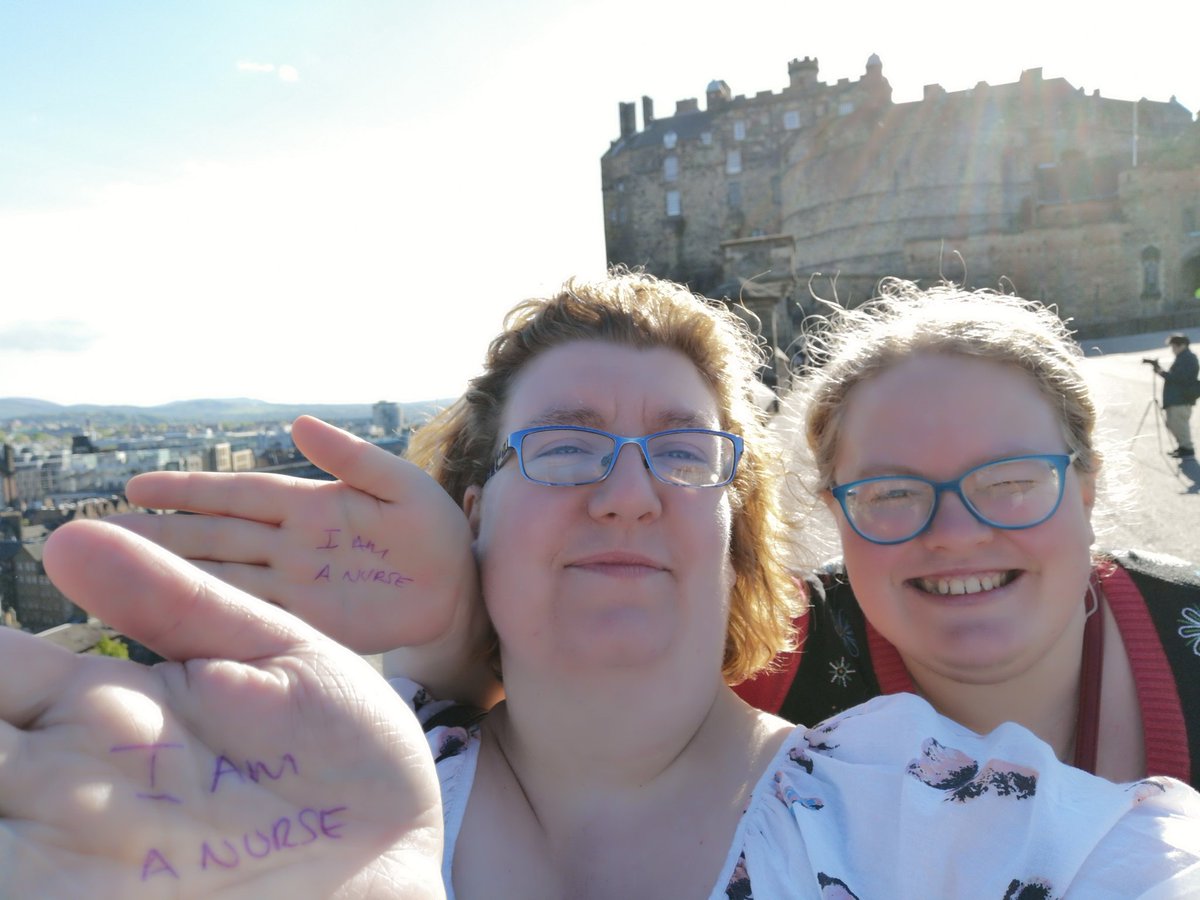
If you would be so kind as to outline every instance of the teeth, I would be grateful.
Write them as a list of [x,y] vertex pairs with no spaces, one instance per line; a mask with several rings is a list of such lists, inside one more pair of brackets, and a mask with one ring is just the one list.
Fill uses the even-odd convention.
[[989,572],[960,577],[942,578],[937,579],[921,578],[917,582],[923,591],[940,595],[960,595],[973,594],[998,588],[1008,583],[1010,579],[1006,572]]

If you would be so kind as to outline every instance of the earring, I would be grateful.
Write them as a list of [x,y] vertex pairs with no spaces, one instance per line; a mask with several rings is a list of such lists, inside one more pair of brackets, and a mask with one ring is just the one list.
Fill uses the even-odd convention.
[[1089,605],[1085,613],[1085,621],[1098,611],[1100,604],[1100,590],[1094,573],[1089,579],[1087,591],[1087,598],[1089,601]]

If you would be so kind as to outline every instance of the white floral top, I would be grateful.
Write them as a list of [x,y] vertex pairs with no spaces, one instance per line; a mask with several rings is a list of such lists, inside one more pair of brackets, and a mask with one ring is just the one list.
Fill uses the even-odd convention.
[[[991,900],[1200,897],[1200,795],[1178,781],[1158,778],[1127,785],[1112,784],[1060,763],[1049,747],[1019,725],[1007,724],[982,737],[941,716],[917,696],[900,694],[876,698],[812,728],[796,727],[762,775],[736,832],[710,900],[773,900],[777,898],[924,900],[931,898],[985,898]],[[480,746],[478,721],[439,725],[437,719],[453,719],[454,706],[434,700],[410,680],[392,679],[393,687],[407,699],[426,727],[442,789],[446,833],[443,872],[448,898],[455,898],[450,876],[456,842],[473,782]]]

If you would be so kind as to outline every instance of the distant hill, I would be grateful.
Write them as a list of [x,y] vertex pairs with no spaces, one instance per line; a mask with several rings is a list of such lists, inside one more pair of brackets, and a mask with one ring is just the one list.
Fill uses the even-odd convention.
[[[357,404],[274,404],[247,398],[186,400],[150,407],[97,405],[93,404],[62,405],[31,398],[0,398],[0,421],[18,419],[28,422],[44,421],[48,422],[89,418],[96,423],[162,422],[177,423],[231,423],[273,421],[289,421],[303,413],[337,422],[371,419],[373,403]],[[451,399],[400,403],[406,421],[419,421],[449,404]]]

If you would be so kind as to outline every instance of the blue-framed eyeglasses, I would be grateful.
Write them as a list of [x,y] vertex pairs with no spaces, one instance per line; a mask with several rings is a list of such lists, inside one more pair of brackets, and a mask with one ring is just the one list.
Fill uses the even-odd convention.
[[622,436],[582,426],[541,426],[515,431],[508,435],[487,477],[491,478],[515,452],[522,475],[531,482],[551,486],[581,486],[602,481],[613,471],[621,450],[628,444],[639,447],[646,466],[656,479],[667,484],[694,487],[718,487],[728,484],[733,478],[744,447],[742,437],[725,432],[693,428],[667,430],[639,437]]
[[917,537],[929,527],[936,514],[941,495],[945,492],[955,493],[978,522],[998,529],[1015,530],[1031,528],[1044,522],[1056,513],[1063,497],[1066,471],[1077,455],[1073,454],[1034,454],[997,459],[972,468],[953,481],[938,482],[912,475],[884,475],[854,481],[831,488],[853,530],[867,541],[883,545],[903,543]]

